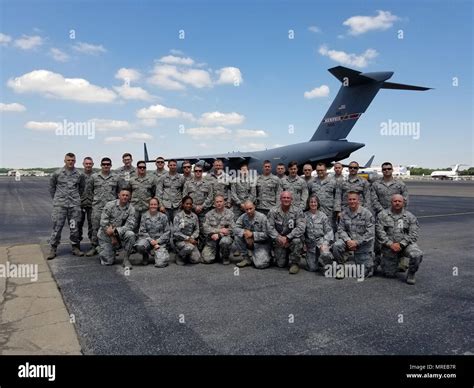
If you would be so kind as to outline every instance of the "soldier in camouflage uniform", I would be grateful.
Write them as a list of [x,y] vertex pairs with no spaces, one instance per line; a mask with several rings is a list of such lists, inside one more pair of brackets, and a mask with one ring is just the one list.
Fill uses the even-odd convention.
[[130,179],[136,175],[136,171],[132,164],[133,161],[131,153],[124,153],[122,157],[123,165],[116,170],[116,175],[117,174],[119,178],[119,182],[120,190],[125,189],[130,189],[129,184]]
[[219,253],[222,260],[222,264],[226,265],[230,264],[229,255],[230,257],[230,251],[233,241],[232,237],[234,225],[234,216],[233,211],[225,207],[225,198],[221,195],[217,195],[214,200],[214,209],[210,211],[206,214],[203,227],[206,238],[206,242],[202,252],[202,257],[203,263],[208,264],[213,263],[216,259],[217,253]]
[[314,178],[312,175],[313,170],[311,164],[305,164],[303,167],[303,174],[302,178],[304,179],[307,184],[308,188],[308,193],[309,191],[310,193],[312,184],[313,184]]
[[148,263],[149,253],[153,253],[156,268],[161,268],[168,266],[170,257],[167,248],[171,235],[171,228],[167,216],[161,212],[158,211],[159,207],[159,202],[157,198],[151,198],[149,201],[149,210],[142,215],[138,235],[138,240],[135,246],[136,251],[142,254],[144,266]]
[[268,159],[263,162],[263,174],[257,177],[257,202],[256,207],[259,212],[265,214],[263,215],[268,215],[269,211],[274,207],[277,206],[278,201],[281,191],[281,180],[276,176],[271,173],[272,167],[271,163]]
[[183,177],[185,182],[193,179],[193,175],[191,171],[192,165],[191,167],[191,163],[187,160],[184,160],[182,166],[183,172],[182,177]]
[[139,229],[142,214],[144,214],[148,209],[150,199],[155,196],[156,188],[155,183],[156,185],[155,177],[146,173],[146,165],[145,161],[139,161],[137,164],[137,175],[131,178],[129,182],[131,193],[131,203],[134,207],[136,212],[135,217],[136,224],[133,232],[137,233]]
[[214,198],[211,184],[209,181],[202,178],[203,168],[200,166],[195,166],[194,171],[194,178],[191,180],[185,182],[183,190],[183,196],[190,196],[193,200],[193,210],[199,218],[201,228],[204,221],[204,217],[207,211],[212,208]]
[[376,226],[376,235],[382,251],[381,262],[382,271],[386,277],[395,277],[398,270],[400,258],[405,257],[409,257],[409,265],[406,282],[411,285],[415,284],[415,276],[423,257],[423,253],[420,249],[417,244],[419,229],[418,221],[414,215],[404,209],[404,199],[402,195],[398,194],[393,194],[391,202],[391,208],[383,210],[379,213]]
[[280,179],[282,179],[286,177],[286,167],[284,163],[278,163],[276,167],[276,176]]
[[[92,224],[92,202],[93,198],[87,190],[85,189],[81,197],[81,216],[78,228],[79,228],[79,240],[82,241],[83,233],[83,228],[86,218],[88,225],[88,237],[91,242],[92,238],[93,229]],[[87,188],[88,183],[93,173],[93,169],[94,163],[92,157],[85,157],[83,161],[83,165],[84,169],[83,173],[85,180],[85,187]]]
[[158,157],[155,163],[157,167],[157,169],[152,173],[155,178],[156,182],[157,182],[159,178],[160,178],[167,172],[164,168],[165,161],[163,157]]
[[85,188],[85,177],[74,167],[76,160],[74,153],[67,153],[64,160],[65,166],[61,169],[53,173],[50,179],[49,190],[50,194],[53,199],[53,211],[52,215],[53,229],[50,240],[51,250],[46,259],[50,260],[56,257],[57,247],[60,243],[61,233],[67,219],[70,231],[70,239],[72,246],[72,253],[77,256],[82,256],[84,255],[79,248],[80,241],[78,228],[81,217],[81,197]]
[[[365,277],[370,277],[373,273],[373,257],[375,234],[374,218],[369,210],[360,206],[358,193],[354,192],[348,192],[348,208],[343,211],[339,222],[338,231],[338,238],[333,247],[333,254],[336,260],[339,264],[343,264],[345,260],[344,256],[344,252],[350,251],[354,253],[354,259],[356,264],[365,266]],[[344,276],[337,275],[338,279]]]
[[[376,221],[379,214],[382,210],[391,208],[391,197],[395,194],[399,194],[403,196],[405,203],[405,208],[408,204],[408,192],[405,184],[403,181],[393,178],[393,165],[389,162],[382,163],[382,171],[383,177],[374,181],[371,186],[371,201],[372,211],[375,216]],[[375,271],[379,267],[380,261],[381,247],[376,239],[375,246]],[[400,263],[400,270],[406,270],[406,263],[402,260]]]
[[341,192],[342,204],[343,208],[347,208],[348,205],[347,200],[347,193],[351,191],[359,193],[361,207],[362,206],[370,210],[371,209],[370,202],[370,183],[366,179],[362,178],[357,175],[359,168],[359,164],[353,160],[349,165],[349,175],[346,180],[343,181],[341,187]]
[[113,265],[115,261],[116,251],[122,248],[125,250],[125,257],[123,263],[124,268],[132,268],[129,258],[135,242],[135,234],[132,232],[135,224],[135,211],[133,207],[130,203],[130,194],[128,190],[121,190],[118,199],[107,202],[102,212],[98,237],[100,248],[100,261],[102,265]]
[[236,221],[245,211],[244,206],[244,202],[248,200],[255,203],[256,197],[256,181],[253,176],[249,174],[248,166],[246,163],[241,165],[239,172],[232,182],[231,185],[231,194],[235,219]]
[[120,189],[119,176],[111,172],[112,163],[110,158],[105,157],[101,159],[101,172],[97,173],[94,173],[89,181],[86,189],[88,196],[92,197],[92,224],[93,230],[90,250],[86,254],[86,256],[94,256],[97,252],[97,248],[99,244],[98,239],[98,234],[102,212],[107,203],[117,198]]
[[230,176],[223,171],[224,165],[221,159],[216,159],[213,164],[213,170],[206,175],[205,179],[212,185],[214,198],[218,195],[223,195],[225,202],[225,208],[232,208],[231,190],[231,186],[230,186],[232,179]]
[[299,272],[299,263],[302,258],[303,242],[303,236],[305,232],[306,220],[302,210],[298,207],[292,206],[292,194],[287,191],[283,191],[280,195],[280,205],[271,209],[268,215],[268,231],[269,235],[274,241],[274,253],[277,266],[281,268],[285,267],[288,263],[288,256],[290,265],[289,274],[295,274]]
[[343,166],[340,162],[336,162],[333,167],[334,171],[334,178],[339,185],[342,185],[344,178],[342,172],[343,174]]
[[198,238],[200,234],[199,222],[196,214],[192,212],[193,204],[193,199],[189,196],[184,196],[182,200],[182,209],[175,217],[173,225],[173,233],[174,245],[177,251],[178,256],[176,260],[176,265],[184,265],[188,259],[190,263],[195,264],[200,263],[201,259],[201,255],[198,249]]
[[253,263],[256,268],[261,269],[267,268],[270,264],[271,258],[271,241],[268,232],[268,221],[265,215],[255,211],[255,206],[252,201],[248,200],[244,202],[245,213],[240,216],[236,222],[234,229],[234,234],[237,244],[247,253],[243,255],[243,260],[236,264],[239,267],[244,267]]
[[310,195],[317,195],[320,201],[320,210],[324,212],[332,224],[334,231],[338,230],[336,222],[338,214],[341,210],[341,200],[340,187],[335,178],[328,175],[326,165],[323,163],[317,163],[316,169],[318,176],[314,178],[312,186],[311,185]]
[[316,272],[320,268],[324,268],[325,265],[330,265],[333,261],[333,257],[331,251],[331,246],[334,240],[334,233],[330,222],[325,214],[319,210],[319,199],[314,195],[309,198],[309,210],[304,213],[306,218],[305,243],[306,257],[307,267],[310,272]]
[[182,194],[184,183],[184,179],[181,175],[177,173],[177,164],[176,160],[172,159],[168,163],[169,171],[159,178],[156,185],[156,193],[161,205],[160,206],[160,211],[167,214],[169,222],[172,223],[175,215],[179,210],[182,198]]
[[307,184],[304,179],[298,176],[298,163],[295,161],[293,161],[288,164],[289,175],[281,179],[281,185],[283,191],[288,191],[292,193],[293,200],[292,205],[299,208],[304,211],[306,207],[308,198],[308,189]]

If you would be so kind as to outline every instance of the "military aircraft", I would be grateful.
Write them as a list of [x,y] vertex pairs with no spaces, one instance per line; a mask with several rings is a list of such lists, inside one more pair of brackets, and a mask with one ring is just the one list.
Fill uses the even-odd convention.
[[[341,81],[342,85],[336,97],[318,127],[309,141],[260,151],[244,152],[234,152],[219,154],[198,156],[174,157],[178,162],[178,166],[180,170],[183,161],[188,160],[193,164],[200,164],[205,171],[209,170],[216,159],[222,159],[225,167],[231,170],[238,170],[241,164],[247,163],[249,168],[261,173],[263,160],[271,160],[274,169],[278,163],[288,163],[296,160],[300,169],[306,162],[314,167],[319,162],[329,163],[347,158],[355,151],[365,146],[365,144],[346,141],[347,136],[357,121],[366,110],[380,89],[394,89],[424,91],[432,88],[387,82],[392,76],[394,72],[382,72],[364,73],[341,66],[327,69],[334,76]],[[146,144],[144,144],[145,162],[155,162],[148,155]]]

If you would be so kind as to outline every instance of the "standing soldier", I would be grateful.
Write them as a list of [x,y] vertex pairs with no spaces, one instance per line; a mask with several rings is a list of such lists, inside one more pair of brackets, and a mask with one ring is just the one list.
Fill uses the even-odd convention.
[[123,166],[119,167],[116,172],[119,178],[120,189],[129,189],[129,182],[132,177],[136,175],[136,172],[132,164],[133,161],[131,153],[124,153],[122,157]]
[[302,257],[303,242],[302,240],[305,230],[306,224],[306,220],[302,210],[298,207],[292,206],[292,194],[287,191],[283,191],[280,195],[280,205],[271,209],[268,215],[268,230],[269,235],[274,241],[274,253],[277,266],[281,268],[286,267],[289,261],[290,266],[289,273],[294,274],[299,273],[299,264]]
[[153,175],[155,176],[156,181],[166,173],[167,171],[164,169],[165,161],[163,157],[158,157],[155,162],[156,166],[157,167],[155,171],[153,171]]
[[201,255],[198,249],[198,238],[200,234],[199,222],[196,214],[192,212],[193,204],[193,199],[189,196],[184,196],[182,200],[182,210],[175,216],[173,226],[173,235],[174,243],[178,256],[176,260],[176,265],[184,265],[186,260],[193,264],[198,264],[201,260]]
[[398,194],[393,194],[391,202],[391,208],[383,210],[379,213],[376,228],[377,239],[381,247],[382,254],[381,259],[381,265],[384,275],[388,277],[395,277],[398,269],[399,262],[401,257],[409,257],[409,265],[406,282],[411,285],[415,285],[415,276],[423,257],[423,253],[420,249],[417,244],[419,229],[418,221],[414,215],[404,209],[404,199],[402,195]]
[[125,251],[125,257],[123,263],[123,267],[131,269],[132,267],[129,258],[135,242],[135,235],[133,232],[135,221],[134,217],[135,213],[133,206],[129,203],[130,199],[130,195],[129,191],[124,189],[120,191],[118,199],[107,202],[102,212],[98,237],[100,248],[100,259],[101,265],[113,265],[115,261],[116,251],[123,247]]
[[231,177],[223,171],[224,166],[222,160],[218,159],[213,162],[213,170],[208,174],[207,174],[205,179],[209,181],[213,188],[214,200],[217,195],[223,195],[225,202],[225,208],[231,208],[231,188],[230,190]]
[[347,208],[348,205],[347,200],[347,193],[351,191],[359,193],[360,200],[360,204],[364,207],[370,210],[370,183],[365,179],[358,176],[359,164],[353,160],[349,165],[349,175],[346,180],[342,182],[341,188],[342,207]]
[[268,233],[268,221],[265,215],[255,211],[255,205],[249,200],[244,202],[245,213],[239,217],[234,228],[235,239],[238,245],[243,247],[246,253],[243,257],[243,260],[236,264],[239,267],[244,267],[253,263],[256,268],[263,269],[269,267],[271,259],[271,242]]
[[191,171],[192,166],[189,160],[184,160],[183,163],[182,167],[183,171],[182,177],[184,178],[185,182],[193,179],[193,175]]
[[271,163],[268,159],[263,162],[263,174],[257,177],[257,210],[267,216],[271,208],[276,207],[281,191],[281,180],[276,176],[271,173],[272,167]]
[[313,170],[311,164],[305,164],[303,167],[303,173],[304,175],[302,177],[305,181],[306,182],[308,187],[308,191],[312,190],[311,189],[312,184],[314,180],[314,178],[312,175]]
[[336,181],[339,185],[342,185],[344,178],[342,173],[343,171],[343,166],[340,162],[336,162],[333,167],[334,169],[334,177]]
[[[79,240],[82,241],[83,232],[83,228],[86,218],[88,225],[88,237],[91,242],[93,230],[92,223],[92,201],[93,199],[89,192],[85,189],[83,193],[81,197],[81,216],[79,224]],[[92,157],[85,157],[83,161],[83,165],[84,169],[83,173],[85,180],[85,188],[87,188],[87,186],[93,173],[93,169],[94,163]]]
[[214,198],[214,209],[210,211],[206,214],[203,227],[206,238],[206,242],[202,252],[202,259],[204,264],[210,264],[214,262],[218,253],[222,260],[222,264],[226,265],[230,264],[230,251],[233,241],[232,236],[234,225],[234,216],[233,211],[225,207],[225,200],[223,196],[219,194]]
[[155,267],[160,268],[168,266],[169,262],[169,253],[166,247],[169,242],[171,231],[167,216],[161,212],[158,211],[159,207],[159,202],[157,198],[151,198],[149,201],[149,210],[143,214],[141,219],[138,236],[138,240],[135,246],[137,252],[141,253],[143,258],[143,265],[147,265],[148,261],[148,253],[153,252]]
[[135,209],[135,219],[136,223],[134,231],[136,234],[139,229],[142,214],[148,210],[150,198],[154,197],[156,188],[155,183],[155,178],[150,174],[146,174],[146,165],[145,161],[139,161],[137,164],[137,174],[130,179],[129,183],[131,191],[131,203]]
[[70,239],[72,246],[72,254],[78,256],[82,256],[85,254],[79,249],[80,245],[79,232],[78,228],[81,217],[81,197],[85,188],[85,177],[75,167],[76,159],[74,153],[67,153],[64,160],[65,166],[53,173],[50,179],[49,190],[50,194],[53,199],[53,211],[52,215],[53,227],[53,231],[50,240],[51,249],[47,257],[48,260],[55,259],[57,252],[57,247],[60,243],[61,233],[67,219],[70,231]]
[[319,200],[317,196],[314,195],[309,198],[309,210],[304,213],[306,218],[305,240],[306,260],[309,272],[316,272],[318,268],[333,263],[333,258],[330,248],[334,240],[334,233],[330,222],[326,215],[321,211],[319,211]]
[[[336,260],[339,264],[344,264],[344,253],[350,251],[354,253],[354,260],[357,265],[364,265],[365,273],[365,277],[370,277],[373,273],[373,257],[375,234],[374,218],[369,210],[361,206],[359,202],[359,194],[355,192],[348,192],[348,208],[343,211],[338,226],[338,238],[333,247],[333,253]],[[338,271],[337,278],[343,278],[344,275],[340,276]]]
[[172,223],[175,215],[179,209],[182,198],[182,192],[184,184],[184,179],[181,175],[177,173],[177,164],[176,160],[172,159],[168,163],[169,171],[164,174],[158,179],[156,188],[157,196],[161,204],[160,211],[167,214],[169,222]]
[[292,205],[300,208],[304,211],[306,207],[308,198],[308,189],[307,184],[304,179],[298,176],[298,165],[296,161],[291,161],[288,166],[289,175],[282,178],[281,183],[283,191],[288,191],[292,193],[293,200]]
[[320,201],[320,210],[324,212],[332,224],[334,232],[337,228],[336,221],[341,208],[340,187],[334,177],[329,176],[327,172],[327,166],[323,163],[318,163],[316,167],[317,177],[315,177],[311,188],[310,195],[317,195]]
[[239,172],[236,177],[231,184],[231,189],[233,208],[235,219],[236,221],[245,211],[244,204],[248,199],[253,203],[256,199],[256,181],[250,176],[247,162],[241,165]]
[[86,189],[88,193],[88,195],[92,197],[92,224],[93,230],[90,250],[86,254],[86,256],[94,256],[97,252],[97,248],[99,244],[98,238],[98,234],[102,212],[106,204],[111,201],[116,199],[119,192],[119,177],[115,174],[111,172],[112,163],[110,158],[104,157],[101,161],[101,172],[93,174]]
[[276,167],[276,176],[281,179],[285,178],[286,176],[286,168],[284,163],[278,163]]
[[210,182],[202,178],[203,169],[202,166],[195,165],[194,170],[194,178],[191,180],[185,182],[183,190],[183,196],[190,196],[193,200],[193,210],[199,218],[201,229],[203,224],[205,215],[208,210],[211,209],[213,202],[213,195],[212,186]]

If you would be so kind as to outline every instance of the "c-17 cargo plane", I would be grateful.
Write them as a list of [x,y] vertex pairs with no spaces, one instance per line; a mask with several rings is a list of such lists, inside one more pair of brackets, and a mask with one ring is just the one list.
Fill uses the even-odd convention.
[[[313,135],[309,141],[260,151],[244,152],[230,152],[226,154],[219,154],[199,156],[174,157],[178,162],[178,166],[180,170],[183,161],[188,160],[193,164],[200,164],[205,171],[209,170],[216,159],[222,159],[225,167],[231,170],[238,170],[241,164],[247,163],[249,168],[261,173],[263,161],[270,160],[274,170],[278,163],[287,164],[291,161],[297,161],[299,168],[304,164],[308,163],[314,167],[319,162],[329,163],[347,158],[355,151],[365,146],[365,144],[346,141],[347,136],[359,118],[366,110],[380,89],[392,89],[424,91],[432,88],[387,82],[392,76],[394,72],[380,72],[364,73],[341,66],[327,69],[333,75],[342,82],[339,92]],[[146,162],[155,162],[149,159],[145,143],[144,148]]]

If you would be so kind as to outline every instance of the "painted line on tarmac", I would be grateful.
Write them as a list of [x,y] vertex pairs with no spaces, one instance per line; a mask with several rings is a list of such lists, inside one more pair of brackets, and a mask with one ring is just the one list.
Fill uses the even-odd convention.
[[452,216],[465,215],[474,214],[474,212],[465,212],[461,213],[451,213],[447,214],[431,215],[420,216],[416,217],[419,219],[422,218],[426,218],[443,217]]

